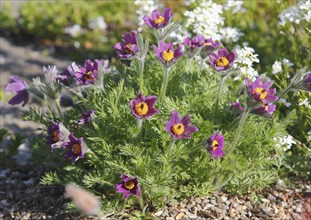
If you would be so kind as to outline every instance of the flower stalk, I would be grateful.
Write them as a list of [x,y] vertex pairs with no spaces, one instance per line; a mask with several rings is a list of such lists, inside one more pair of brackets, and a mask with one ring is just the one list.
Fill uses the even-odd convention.
[[164,101],[166,93],[168,81],[169,73],[170,69],[169,67],[165,67],[164,70],[164,76],[161,88],[160,95],[160,102]]
[[223,87],[225,81],[225,77],[221,76],[219,83],[219,84],[216,100],[215,109],[215,113],[219,112],[218,111],[219,105],[219,101]]
[[144,61],[145,63],[144,59],[139,59],[139,72],[140,70],[139,75],[140,73],[139,78],[139,90],[142,91],[143,91],[143,83],[144,67]]
[[232,153],[235,149],[237,145],[239,139],[244,126],[249,114],[251,110],[246,107],[245,108],[245,109],[243,113],[239,122],[238,128],[237,129],[236,134],[234,138],[233,143],[231,147],[231,148],[228,149],[228,153]]

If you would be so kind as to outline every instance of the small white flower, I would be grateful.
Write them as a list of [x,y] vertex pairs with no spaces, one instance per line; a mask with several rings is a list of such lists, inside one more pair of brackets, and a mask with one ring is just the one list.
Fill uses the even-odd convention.
[[231,9],[233,14],[236,14],[238,12],[242,12],[243,14],[246,10],[243,6],[244,2],[240,0],[227,0],[227,1],[224,6],[224,10],[229,10]]
[[274,137],[273,139],[276,143],[276,147],[278,147],[285,151],[289,150],[290,148],[291,150],[292,145],[295,144],[296,144],[296,142],[291,135],[286,135],[288,136],[278,137]]
[[275,61],[273,65],[272,66],[272,74],[276,74],[283,71],[282,66],[282,62],[278,61]]
[[220,30],[221,39],[225,42],[228,43],[233,42],[237,42],[240,38],[240,37],[244,35],[238,28],[226,27],[221,29]]
[[284,62],[282,63],[288,67],[290,67],[294,66],[294,64],[290,62],[287,58],[283,58],[282,62]]
[[284,98],[280,98],[282,99],[279,99],[280,103],[283,103],[286,107],[290,107],[291,105],[291,103],[287,102]]
[[310,109],[311,109],[311,104],[310,106],[309,100],[310,99],[306,98],[305,99],[300,102],[299,101],[299,106],[304,106]]
[[77,37],[84,32],[84,31],[79,24],[75,24],[75,25],[68,27],[65,28],[64,31],[67,35],[68,34],[73,37]]
[[94,19],[90,19],[89,22],[89,28],[94,29],[105,30],[107,27],[107,25],[104,19],[104,17],[100,16]]

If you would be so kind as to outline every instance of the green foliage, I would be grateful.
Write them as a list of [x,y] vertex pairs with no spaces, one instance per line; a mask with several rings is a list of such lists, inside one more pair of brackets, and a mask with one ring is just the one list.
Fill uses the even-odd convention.
[[10,29],[14,29],[16,25],[16,23],[13,17],[11,5],[7,2],[1,2],[0,15],[0,32],[1,30]]

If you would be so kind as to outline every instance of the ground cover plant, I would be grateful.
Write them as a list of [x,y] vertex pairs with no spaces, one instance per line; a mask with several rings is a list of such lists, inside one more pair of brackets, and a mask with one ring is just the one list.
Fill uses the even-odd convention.
[[[286,172],[302,175],[310,175],[303,170],[295,169],[290,165],[307,162],[310,152],[307,132],[310,127],[311,110],[299,104],[300,97],[308,97],[311,90],[311,74],[308,66],[300,64],[293,70],[290,60],[276,61],[270,72],[259,74],[255,69],[254,63],[260,62],[252,47],[245,46],[239,47],[222,36],[227,36],[228,28],[223,27],[223,21],[220,15],[222,6],[211,1],[204,1],[185,13],[190,21],[184,23],[174,19],[174,12],[169,8],[155,10],[141,17],[145,27],[142,33],[133,30],[123,34],[121,40],[112,44],[121,63],[110,67],[107,60],[96,59],[92,60],[88,59],[82,64],[73,63],[62,71],[54,66],[43,67],[45,79],[35,78],[30,86],[19,78],[12,76],[6,90],[17,93],[8,103],[26,105],[31,95],[41,98],[44,104],[49,107],[48,112],[33,106],[23,119],[37,121],[43,125],[43,133],[33,144],[36,158],[50,166],[52,171],[46,174],[42,180],[42,184],[67,184],[72,182],[94,193],[101,202],[94,200],[92,195],[72,184],[67,185],[68,195],[72,197],[78,207],[88,214],[98,214],[101,209],[119,211],[128,207],[146,212],[159,208],[171,200],[185,198],[196,195],[205,195],[218,190],[224,190],[234,193],[245,193],[251,190],[260,190],[282,178]],[[197,21],[203,10],[213,10],[214,18],[201,23]],[[75,190],[94,202],[87,206],[74,195]],[[289,143],[300,146],[292,150],[284,149]],[[290,128],[298,122],[302,125],[297,131]],[[180,42],[178,33],[186,31],[186,35]],[[210,27],[190,26],[194,24],[211,26]],[[216,29],[211,31],[212,24],[216,24]],[[283,97],[290,98],[288,103]],[[287,108],[290,103],[293,107]]]

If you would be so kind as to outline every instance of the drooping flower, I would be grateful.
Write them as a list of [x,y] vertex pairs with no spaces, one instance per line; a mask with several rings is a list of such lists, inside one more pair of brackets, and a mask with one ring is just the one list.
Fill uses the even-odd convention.
[[63,126],[64,125],[60,122],[57,123],[52,121],[51,124],[48,129],[47,144],[47,145],[51,147],[52,151],[53,150],[57,148],[63,147],[68,140],[68,135],[71,133]]
[[62,71],[58,74],[57,78],[57,82],[63,85],[68,86],[75,85],[77,79],[74,73],[79,71],[79,67],[74,63],[73,63],[67,67]]
[[222,157],[224,154],[223,148],[225,144],[224,140],[224,136],[220,134],[217,132],[209,137],[206,142],[208,150],[211,153],[212,157],[217,159],[218,157]]
[[115,187],[119,193],[123,193],[124,198],[126,198],[132,195],[139,197],[140,195],[140,187],[138,182],[138,178],[136,176],[135,178],[129,177],[124,174],[121,174],[121,179],[122,179],[120,183],[116,184]]
[[212,39],[213,38],[208,38],[210,39],[205,39],[204,42],[203,48],[201,49],[200,54],[202,58],[206,58],[210,53],[216,49],[221,46],[221,42],[219,41],[214,42]]
[[303,81],[303,83],[305,90],[311,92],[311,72],[309,73],[308,73],[304,76]]
[[221,48],[215,52],[211,52],[209,55],[210,62],[209,63],[211,67],[218,71],[222,71],[227,70],[232,67],[233,64],[235,59],[235,54],[236,53],[232,52],[229,53],[226,48]]
[[275,105],[271,103],[266,103],[259,107],[252,110],[251,113],[252,113],[263,116],[268,117],[272,117],[273,112],[276,110],[276,105]]
[[72,163],[74,163],[80,158],[84,158],[84,155],[86,151],[87,150],[83,144],[83,138],[77,138],[72,134],[68,135],[69,141],[64,144],[67,150],[65,156],[66,159],[71,159]]
[[231,105],[232,110],[236,110],[240,112],[244,110],[244,107],[240,105],[242,104],[238,101],[236,102],[232,102]]
[[81,85],[95,84],[94,83],[94,82],[98,77],[98,68],[99,62],[97,59],[93,61],[89,60],[85,60],[84,65],[83,67],[79,67],[79,71],[74,73],[77,79],[77,82]]
[[175,63],[179,57],[183,56],[182,47],[180,46],[179,45],[175,51],[173,44],[173,43],[160,42],[160,44],[159,48],[154,45],[153,46],[154,51],[155,55],[159,61],[160,60],[166,67],[168,67]]
[[195,56],[201,49],[204,45],[204,37],[200,35],[197,35],[191,39],[190,37],[186,37],[184,41],[183,42],[184,47],[185,45],[185,50],[188,57],[191,58]]
[[131,33],[125,32],[127,33],[123,34],[123,39],[119,42],[114,45],[113,48],[117,49],[117,56],[122,59],[128,59],[132,58],[138,53],[139,49],[137,43],[137,31],[132,31]]
[[131,100],[130,103],[131,111],[133,116],[139,119],[145,118],[149,118],[154,115],[160,112],[159,111],[159,110],[154,107],[155,102],[157,101],[157,97],[155,96],[143,96],[140,90],[136,98]]
[[16,105],[22,103],[23,103],[22,106],[24,106],[28,103],[30,96],[29,91],[28,93],[26,82],[23,80],[22,80],[15,76],[11,76],[9,79],[9,84],[6,86],[5,91],[13,92],[17,93],[16,94],[8,103],[12,105]]
[[80,119],[76,122],[79,124],[87,124],[91,123],[93,118],[94,118],[94,110],[90,110],[86,112],[82,112],[82,116],[81,119]]
[[177,139],[187,139],[191,138],[191,134],[198,131],[199,129],[195,126],[191,126],[190,123],[190,115],[187,115],[183,118],[181,120],[177,111],[173,111],[171,116],[170,121],[166,121],[165,124],[166,126],[164,130],[170,133],[171,137],[176,140]]
[[146,15],[143,17],[143,19],[146,25],[150,28],[155,28],[157,29],[162,28],[168,25],[170,21],[170,20],[173,15],[170,8],[165,8],[162,13],[157,10],[154,10],[151,15],[150,17]]
[[245,80],[245,82],[248,87],[248,91],[251,96],[257,101],[262,102],[266,104],[273,101],[275,101],[279,98],[276,96],[275,97],[276,91],[276,89],[270,89],[270,86],[274,83],[270,81],[263,83],[263,82],[258,76],[255,81],[253,83],[248,79]]

